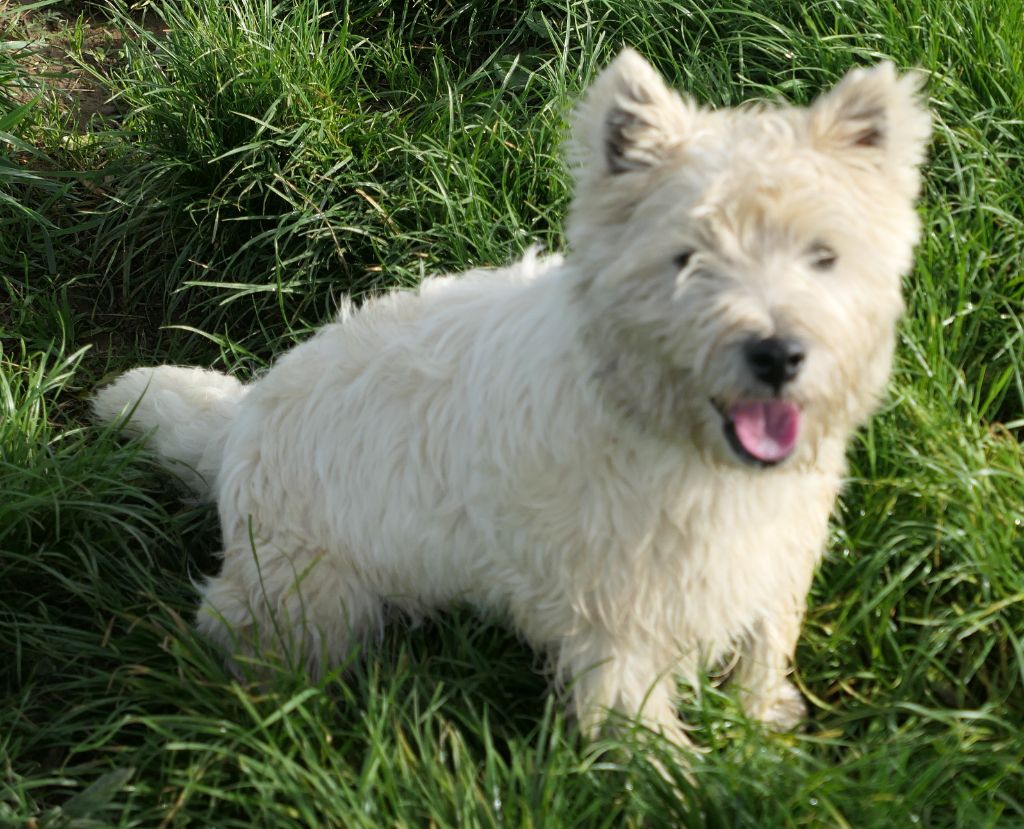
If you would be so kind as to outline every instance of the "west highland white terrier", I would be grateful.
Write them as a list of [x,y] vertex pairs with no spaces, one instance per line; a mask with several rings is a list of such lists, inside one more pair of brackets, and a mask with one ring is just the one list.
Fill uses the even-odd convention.
[[789,673],[811,579],[823,549],[850,435],[871,413],[889,375],[902,289],[920,227],[914,206],[930,123],[915,75],[898,76],[890,63],[853,71],[809,107],[755,106],[709,111],[674,93],[638,54],[627,49],[597,78],[574,118],[575,197],[567,223],[567,257],[529,255],[510,267],[428,279],[414,292],[395,292],[350,309],[248,386],[212,370],[166,366],[131,370],[97,395],[94,410],[103,423],[129,416],[127,431],[142,435],[197,492],[217,501],[223,536],[223,570],[203,586],[198,629],[232,654],[296,655],[314,672],[343,659],[355,642],[380,629],[388,606],[416,616],[461,601],[505,616],[534,647],[550,655],[554,676],[570,690],[572,711],[589,734],[615,711],[685,744],[676,704],[678,678],[693,682],[701,667],[736,653],[735,681],[748,714],[776,728],[793,727],[806,711]]

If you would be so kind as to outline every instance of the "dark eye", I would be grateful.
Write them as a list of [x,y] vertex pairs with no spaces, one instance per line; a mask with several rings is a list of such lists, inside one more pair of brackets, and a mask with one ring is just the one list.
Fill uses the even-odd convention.
[[813,247],[810,252],[810,263],[813,268],[820,271],[827,271],[832,269],[836,263],[838,256],[834,249],[824,244],[818,244]]
[[676,255],[673,261],[677,269],[682,270],[688,266],[694,253],[694,250],[686,250]]

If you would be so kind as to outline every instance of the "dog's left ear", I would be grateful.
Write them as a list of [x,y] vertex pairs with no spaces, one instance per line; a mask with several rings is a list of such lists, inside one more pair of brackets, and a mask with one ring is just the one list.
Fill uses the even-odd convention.
[[926,148],[931,132],[931,118],[919,95],[924,75],[914,72],[898,76],[892,63],[884,62],[872,68],[851,70],[834,89],[814,102],[809,111],[811,141],[821,150],[832,153],[854,163],[871,165],[905,182],[917,194],[917,169],[924,161]]
[[626,48],[595,80],[577,111],[573,131],[577,162],[590,175],[605,176],[644,171],[660,165],[681,143],[692,107],[684,103],[678,94],[668,88],[658,73],[636,51]]

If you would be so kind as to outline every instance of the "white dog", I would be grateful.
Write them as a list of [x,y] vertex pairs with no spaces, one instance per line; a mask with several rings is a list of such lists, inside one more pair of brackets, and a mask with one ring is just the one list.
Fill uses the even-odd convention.
[[930,123],[914,76],[898,76],[890,64],[853,72],[809,108],[760,107],[707,111],[673,93],[640,55],[626,50],[598,77],[575,118],[576,195],[568,222],[568,257],[527,258],[507,268],[427,280],[416,293],[393,293],[352,310],[288,353],[251,386],[210,370],[173,367],[135,369],[98,394],[94,410],[103,422],[130,413],[130,430],[145,435],[195,488],[218,501],[223,535],[223,571],[204,586],[198,628],[231,652],[301,656],[311,671],[343,658],[355,640],[380,629],[386,605],[417,615],[461,600],[503,614],[530,643],[551,655],[556,678],[571,685],[572,710],[589,733],[615,710],[685,743],[676,708],[676,679],[692,679],[702,665],[738,651],[736,678],[746,711],[774,727],[792,727],[803,714],[803,702],[788,676],[811,578],[822,551],[851,433],[871,412],[889,374],[902,285],[920,228],[914,205]]

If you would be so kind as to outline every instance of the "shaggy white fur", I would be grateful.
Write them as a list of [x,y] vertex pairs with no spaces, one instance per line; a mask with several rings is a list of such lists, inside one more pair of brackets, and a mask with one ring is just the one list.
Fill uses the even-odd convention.
[[461,600],[503,613],[533,645],[551,655],[558,680],[571,681],[572,708],[587,732],[597,729],[610,709],[636,718],[683,744],[686,740],[676,712],[676,681],[738,649],[737,680],[748,712],[780,728],[798,723],[804,703],[787,678],[811,578],[822,551],[849,435],[868,416],[887,380],[901,302],[900,275],[908,270],[919,227],[913,204],[930,123],[913,76],[897,76],[890,64],[853,72],[812,106],[706,111],[672,93],[640,55],[626,50],[596,81],[577,115],[573,151],[578,187],[568,226],[569,257],[528,257],[508,268],[426,280],[416,293],[392,293],[351,311],[287,354],[250,387],[208,370],[172,367],[135,369],[98,394],[94,409],[102,422],[130,413],[129,431],[146,434],[194,488],[217,499],[223,531],[224,570],[204,586],[198,628],[230,652],[300,653],[312,671],[345,655],[353,640],[379,628],[386,605],[417,614]]

